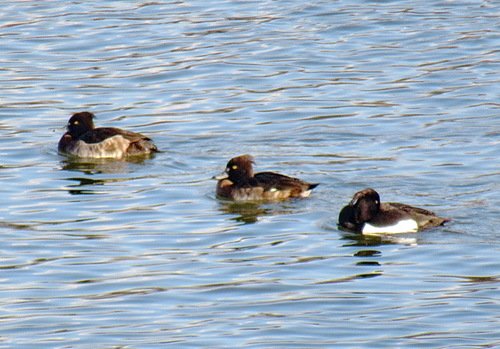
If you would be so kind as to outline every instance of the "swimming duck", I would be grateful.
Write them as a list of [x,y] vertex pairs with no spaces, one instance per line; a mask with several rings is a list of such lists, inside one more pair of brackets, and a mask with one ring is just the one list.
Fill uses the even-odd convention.
[[311,184],[299,179],[272,172],[266,172],[254,173],[253,168],[254,160],[252,156],[248,155],[242,155],[232,158],[227,164],[224,173],[220,176],[214,178],[220,180],[217,182],[216,193],[218,197],[238,201],[259,201],[263,200],[270,201],[280,200],[297,197],[307,197],[318,184],[317,183]]
[[159,151],[151,139],[141,134],[124,130],[118,128],[106,127],[95,128],[93,120],[95,116],[91,113],[86,111],[73,114],[69,120],[67,127],[67,131],[61,138],[58,145],[59,152],[82,158],[121,158],[129,156],[147,155]]
[[356,193],[350,203],[342,209],[339,215],[339,226],[351,231],[366,234],[379,234],[386,233],[391,234],[416,232],[419,230],[442,225],[450,219],[438,217],[432,212],[419,208],[400,203],[381,203],[379,194],[373,189],[367,188]]

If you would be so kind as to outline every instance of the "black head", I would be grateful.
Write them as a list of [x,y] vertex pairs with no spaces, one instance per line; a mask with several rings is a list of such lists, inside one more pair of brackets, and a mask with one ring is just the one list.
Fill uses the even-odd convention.
[[380,208],[380,197],[378,193],[373,189],[367,188],[356,193],[350,203],[348,207],[352,207],[354,218],[356,224],[361,224],[369,221],[379,212]]
[[225,171],[230,181],[236,184],[244,184],[248,182],[248,180],[254,176],[253,167],[254,160],[252,156],[248,155],[243,155],[233,158],[227,163]]
[[72,115],[68,122],[67,127],[68,131],[72,136],[77,138],[81,136],[95,127],[93,122],[94,114],[87,112],[80,112]]

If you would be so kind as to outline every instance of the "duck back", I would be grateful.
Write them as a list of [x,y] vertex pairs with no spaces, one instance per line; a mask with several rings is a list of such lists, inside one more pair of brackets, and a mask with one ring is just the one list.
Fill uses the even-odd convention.
[[400,203],[390,202],[388,203],[382,203],[382,209],[386,211],[398,211],[405,214],[413,219],[417,222],[419,229],[424,229],[442,225],[450,220],[447,218],[437,216],[434,212],[424,209]]

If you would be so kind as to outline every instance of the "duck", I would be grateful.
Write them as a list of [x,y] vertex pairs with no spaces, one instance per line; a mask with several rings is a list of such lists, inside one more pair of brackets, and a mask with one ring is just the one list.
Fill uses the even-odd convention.
[[58,151],[61,153],[82,158],[113,158],[117,159],[129,156],[143,156],[158,152],[158,149],[151,139],[141,134],[112,127],[95,127],[94,122],[95,115],[87,111],[74,113],[70,118],[67,125],[67,131],[61,138],[58,144]]
[[449,221],[449,219],[440,217],[431,211],[401,203],[387,202],[389,203],[381,203],[379,193],[371,188],[367,188],[355,193],[350,203],[341,210],[339,214],[339,227],[356,233],[369,234],[385,234],[412,233],[433,227],[440,226]]
[[318,183],[309,183],[299,179],[273,172],[266,172],[254,173],[253,166],[255,162],[253,156],[247,154],[234,157],[228,161],[224,172],[221,175],[213,177],[218,180],[216,188],[216,195],[220,198],[236,201],[278,201],[293,198],[304,198],[309,196],[312,190],[320,184]]

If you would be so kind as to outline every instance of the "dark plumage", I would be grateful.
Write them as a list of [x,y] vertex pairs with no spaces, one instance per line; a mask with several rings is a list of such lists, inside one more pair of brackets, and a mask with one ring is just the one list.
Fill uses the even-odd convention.
[[252,156],[248,155],[243,155],[231,159],[227,164],[225,171],[222,176],[214,177],[218,180],[216,191],[218,197],[239,201],[253,201],[266,200],[270,201],[279,200],[296,197],[306,197],[310,195],[311,190],[315,188],[318,184],[313,184],[305,182],[299,179],[272,172],[262,172],[254,174],[253,167],[254,160]]
[[67,131],[61,138],[58,145],[58,150],[63,153],[84,158],[122,158],[128,156],[146,155],[159,151],[151,139],[141,134],[124,130],[118,128],[106,127],[95,128],[93,120],[95,116],[89,112],[80,112],[74,114],[69,120],[67,127]]
[[375,190],[368,188],[356,193],[350,203],[342,209],[339,215],[339,226],[348,230],[355,232],[368,234],[385,233],[400,233],[415,232],[419,230],[442,225],[450,219],[438,217],[432,212],[419,208],[399,203],[381,203],[379,195]]

